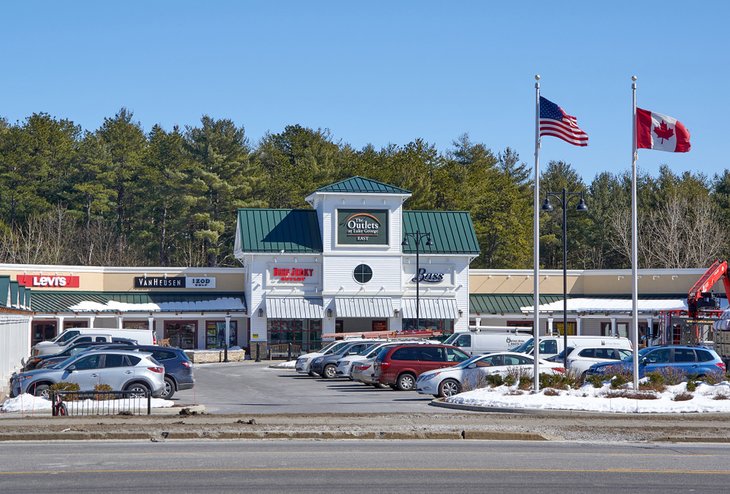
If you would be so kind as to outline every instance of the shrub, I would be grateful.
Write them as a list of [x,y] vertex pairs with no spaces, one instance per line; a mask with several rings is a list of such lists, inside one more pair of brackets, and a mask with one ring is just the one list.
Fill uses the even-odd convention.
[[727,394],[723,393],[717,393],[713,398],[713,400],[726,400],[730,398]]
[[622,372],[621,374],[617,374],[612,377],[611,380],[611,388],[616,389],[621,388],[626,384],[629,382],[629,377],[625,375]]
[[586,382],[590,383],[594,388],[600,388],[603,386],[604,380],[604,376],[598,375],[591,375],[586,378]]
[[674,401],[687,401],[692,399],[693,398],[693,394],[691,393],[685,392],[682,392],[675,394],[672,399]]
[[517,377],[515,374],[511,373],[508,372],[506,376],[504,376],[503,381],[504,384],[508,386],[512,386],[516,384],[517,382]]
[[654,392],[648,391],[619,390],[613,390],[608,392],[604,396],[607,398],[625,398],[639,400],[647,400],[658,399],[658,396]]
[[551,374],[546,374],[544,373],[540,374],[540,387],[545,388],[550,387],[560,389],[576,389],[580,387],[580,377],[574,372],[569,371],[565,373]]
[[94,387],[95,395],[95,399],[99,401],[113,400],[115,397],[112,393],[107,394],[104,392],[111,392],[113,388],[109,385],[105,384],[96,384]]
[[650,372],[646,374],[647,381],[640,383],[640,389],[653,390],[653,391],[662,392],[666,389],[665,378],[663,374],[659,372]]
[[494,387],[503,386],[501,385],[505,384],[505,380],[502,376],[501,374],[491,374],[486,376],[485,380],[486,380],[487,385]]
[[532,388],[533,386],[533,379],[530,377],[526,375],[521,375],[519,378],[518,388],[522,390],[528,390]]
[[[65,382],[58,382],[60,383],[52,384],[49,388],[50,391],[63,391],[78,392],[80,389],[79,385],[75,383]],[[75,395],[68,395],[63,398],[64,401],[73,401],[79,398]]]
[[681,370],[677,368],[671,367],[665,367],[658,371],[664,378],[666,385],[676,385],[686,381],[688,376]]
[[560,394],[561,393],[557,390],[553,388],[546,388],[543,390],[543,394],[546,396],[559,396]]
[[706,384],[711,385],[715,385],[727,380],[728,380],[723,371],[718,370],[718,371],[709,373],[704,376],[703,380]]
[[686,391],[689,392],[695,392],[698,384],[698,382],[694,380],[688,380],[686,386]]

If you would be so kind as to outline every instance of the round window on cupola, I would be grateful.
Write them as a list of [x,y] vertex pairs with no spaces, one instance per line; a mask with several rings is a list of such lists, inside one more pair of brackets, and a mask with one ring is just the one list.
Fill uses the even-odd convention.
[[370,266],[363,264],[359,264],[354,270],[354,277],[357,282],[363,284],[369,282],[372,278],[373,272]]

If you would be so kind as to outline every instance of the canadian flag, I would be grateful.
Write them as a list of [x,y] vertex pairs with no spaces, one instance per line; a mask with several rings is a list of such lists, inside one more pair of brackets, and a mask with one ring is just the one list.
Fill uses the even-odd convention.
[[636,139],[637,148],[643,148],[667,151],[670,152],[687,152],[691,149],[689,132],[683,124],[676,119],[672,117],[652,112],[644,109],[636,108],[636,124],[637,134]]

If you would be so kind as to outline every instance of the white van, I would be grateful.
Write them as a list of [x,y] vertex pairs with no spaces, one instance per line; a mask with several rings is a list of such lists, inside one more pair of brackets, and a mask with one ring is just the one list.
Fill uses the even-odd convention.
[[471,355],[479,355],[496,352],[506,351],[514,347],[524,343],[531,338],[532,331],[531,328],[523,328],[521,333],[519,329],[503,328],[499,328],[500,331],[485,330],[480,328],[480,330],[471,330],[468,332],[462,332],[454,333],[445,340],[443,344],[449,344],[458,347]]
[[91,341],[98,342],[102,342],[106,341],[111,343],[121,339],[133,340],[139,345],[152,345],[156,344],[155,332],[144,329],[93,328],[72,328],[66,330],[50,341],[46,341],[40,342],[33,346],[32,351],[32,355],[48,355],[58,353],[63,351],[71,345],[78,343]]
[[[627,338],[623,337],[601,336],[577,336],[567,335],[568,347],[604,347],[628,349],[632,349],[631,341]],[[540,336],[540,359],[546,359],[559,354],[564,350],[564,336],[558,335],[556,336]],[[532,355],[534,342],[533,338],[529,338],[526,342],[510,350],[512,351]]]

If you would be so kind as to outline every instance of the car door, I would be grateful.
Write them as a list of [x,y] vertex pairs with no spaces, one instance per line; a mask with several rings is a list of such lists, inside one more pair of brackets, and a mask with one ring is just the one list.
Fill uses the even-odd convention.
[[113,391],[121,391],[124,385],[134,377],[135,370],[131,364],[127,355],[113,353],[105,354],[98,375],[98,384],[105,384],[110,386]]
[[643,377],[646,373],[658,371],[663,368],[668,366],[670,364],[671,352],[671,348],[659,348],[649,352],[643,357],[639,363],[640,365],[640,376]]
[[699,374],[699,369],[694,349],[690,348],[675,348],[673,356],[673,366],[684,373],[686,375],[695,375]]
[[102,365],[102,354],[95,354],[83,356],[67,366],[64,375],[63,380],[78,384],[80,391],[93,391],[95,386],[98,382],[100,366]]

